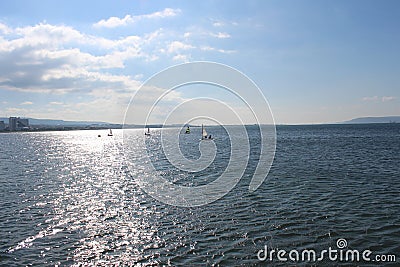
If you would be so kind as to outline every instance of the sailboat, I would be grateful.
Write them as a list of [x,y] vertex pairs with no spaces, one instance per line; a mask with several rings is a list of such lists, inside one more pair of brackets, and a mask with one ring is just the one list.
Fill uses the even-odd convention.
[[112,130],[110,128],[109,131],[108,136],[113,136]]
[[185,132],[185,134],[190,134],[190,129],[188,125],[187,128]]
[[146,137],[147,136],[150,136],[150,130],[148,126],[147,131],[148,132],[145,132]]
[[212,140],[212,138],[210,134],[209,137],[206,131],[204,126],[203,125],[202,123],[202,136],[201,140]]

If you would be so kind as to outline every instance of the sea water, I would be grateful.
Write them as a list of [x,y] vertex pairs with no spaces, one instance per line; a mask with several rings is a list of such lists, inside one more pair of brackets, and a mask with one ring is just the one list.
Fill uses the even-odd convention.
[[[115,130],[113,138],[100,131],[29,132],[0,134],[0,266],[110,265],[233,266],[251,266],[260,264],[279,265],[301,265],[306,263],[282,262],[276,259],[272,262],[261,262],[256,254],[266,246],[270,249],[298,250],[307,249],[322,250],[331,247],[336,248],[338,239],[346,239],[348,248],[360,250],[370,250],[375,254],[397,254],[400,249],[400,124],[363,124],[359,125],[329,125],[277,126],[277,144],[275,158],[267,179],[255,192],[249,192],[248,186],[258,161],[260,136],[258,126],[247,126],[250,144],[250,156],[245,173],[235,188],[219,200],[204,206],[188,208],[167,205],[154,199],[142,190],[135,181],[136,175],[152,175],[152,173],[137,173],[128,168],[123,147],[122,130]],[[138,148],[133,163],[139,170],[145,159],[149,159],[162,177],[174,183],[186,186],[200,186],[214,181],[226,168],[231,151],[228,137],[223,128],[210,126],[206,130],[214,136],[217,150],[214,161],[205,170],[195,173],[181,171],[171,165],[160,146],[160,129],[152,129],[152,134],[148,139],[146,152]],[[191,134],[179,136],[181,151],[188,159],[197,159],[200,155],[198,147],[200,128],[193,127]],[[141,137],[144,130],[127,130]],[[322,265],[338,265],[325,259]]]

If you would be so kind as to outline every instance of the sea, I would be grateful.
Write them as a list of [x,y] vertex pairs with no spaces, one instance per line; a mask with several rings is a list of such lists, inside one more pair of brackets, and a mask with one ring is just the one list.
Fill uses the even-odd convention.
[[[0,133],[0,266],[318,266],[400,266],[400,124],[386,124],[282,125],[276,127],[276,150],[273,163],[266,179],[256,191],[249,192],[249,184],[260,156],[260,130],[258,126],[247,126],[250,154],[244,173],[236,186],[221,198],[203,206],[185,207],[166,204],[146,193],[137,182],[139,175],[150,176],[157,172],[170,181],[185,186],[199,186],[215,181],[228,165],[231,146],[223,126],[210,126],[206,130],[215,137],[213,141],[217,150],[214,160],[207,168],[198,172],[180,171],[169,162],[160,146],[162,129],[152,129],[145,147],[136,147],[137,151],[130,168],[124,151],[126,145],[137,146],[134,141],[124,145],[123,131],[142,137],[144,129],[113,130],[114,136],[107,136],[107,130]],[[180,148],[185,157],[195,159],[200,156],[199,147],[200,128],[193,127],[190,135],[180,137]],[[131,169],[142,169],[141,164],[151,161],[156,172],[136,172]],[[359,252],[360,259],[347,260],[344,256],[348,250]],[[316,259],[301,257],[304,251],[316,251]]]

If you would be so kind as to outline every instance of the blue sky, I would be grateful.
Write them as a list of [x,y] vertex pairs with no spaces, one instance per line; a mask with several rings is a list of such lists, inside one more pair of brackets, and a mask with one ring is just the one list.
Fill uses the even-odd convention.
[[[249,76],[260,88],[268,100],[277,123],[320,123],[341,121],[361,116],[400,115],[400,1],[188,1],[0,1],[0,116],[20,116],[74,120],[97,120],[121,123],[127,103],[142,82],[163,69],[176,64],[202,60],[219,62],[234,67]],[[171,105],[194,96],[201,96],[203,91],[195,87],[191,90],[182,90],[170,99]],[[208,95],[213,95],[213,91],[206,89]],[[215,95],[224,96],[216,90]]]

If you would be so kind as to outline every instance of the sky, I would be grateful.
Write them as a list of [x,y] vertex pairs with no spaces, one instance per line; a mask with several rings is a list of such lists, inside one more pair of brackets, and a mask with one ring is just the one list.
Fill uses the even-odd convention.
[[[51,119],[104,121],[122,124],[129,100],[145,81],[164,69],[182,63],[200,61],[211,61],[231,66],[249,77],[260,89],[269,103],[275,122],[281,124],[326,123],[338,122],[358,117],[400,115],[400,1],[339,0],[335,1],[298,0],[260,1],[91,1],[14,0],[0,2],[0,117],[16,116]],[[211,86],[203,87],[197,85],[178,90],[169,96],[166,102],[171,108],[194,97],[216,97],[232,106],[237,103],[219,89]]]

